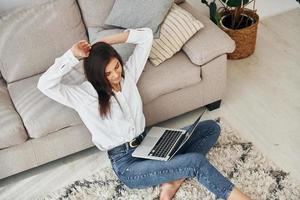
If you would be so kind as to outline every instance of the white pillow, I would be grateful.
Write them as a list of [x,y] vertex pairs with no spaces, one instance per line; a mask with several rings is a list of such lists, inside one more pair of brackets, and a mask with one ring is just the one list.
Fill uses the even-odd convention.
[[198,31],[205,26],[201,22],[196,19],[188,12],[175,4],[173,4],[170,10],[161,26],[160,34],[159,38],[153,40],[153,45],[149,57],[150,62],[155,66],[159,65],[161,63],[172,56],[181,49],[184,44]]

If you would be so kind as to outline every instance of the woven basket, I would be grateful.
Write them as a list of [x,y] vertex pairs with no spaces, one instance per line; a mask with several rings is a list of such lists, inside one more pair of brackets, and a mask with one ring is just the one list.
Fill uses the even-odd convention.
[[[239,59],[244,58],[249,56],[254,53],[256,43],[257,33],[257,29],[259,18],[257,14],[250,10],[245,10],[245,14],[251,17],[255,20],[255,23],[248,27],[240,29],[235,30],[227,28],[221,25],[221,29],[225,32],[235,41],[236,47],[234,51],[235,52],[229,53],[227,55],[228,59]],[[221,16],[227,15],[225,13],[221,13]]]

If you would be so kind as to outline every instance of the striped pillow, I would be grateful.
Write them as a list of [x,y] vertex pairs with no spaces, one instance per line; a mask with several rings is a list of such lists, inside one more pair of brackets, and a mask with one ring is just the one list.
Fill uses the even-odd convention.
[[158,39],[154,39],[151,51],[149,57],[150,62],[155,66],[159,65],[161,63],[172,56],[181,49],[182,46],[199,30],[204,27],[202,23],[196,19],[188,12],[175,4],[173,4],[170,10],[161,26],[160,35]]

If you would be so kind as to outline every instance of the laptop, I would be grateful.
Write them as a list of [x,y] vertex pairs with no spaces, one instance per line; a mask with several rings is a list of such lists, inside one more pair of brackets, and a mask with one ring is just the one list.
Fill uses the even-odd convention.
[[152,127],[146,135],[144,139],[138,147],[134,151],[131,156],[135,157],[149,159],[166,161],[171,159],[177,152],[188,140],[191,136],[200,121],[201,118],[206,111],[206,108],[188,130],[177,129],[158,127]]

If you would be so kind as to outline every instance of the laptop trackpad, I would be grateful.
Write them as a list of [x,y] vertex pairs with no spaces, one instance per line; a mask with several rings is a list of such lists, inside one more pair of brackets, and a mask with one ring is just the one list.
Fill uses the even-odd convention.
[[153,145],[157,142],[157,138],[155,137],[148,136],[142,141],[142,145],[145,146],[151,146],[149,147],[155,146]]

